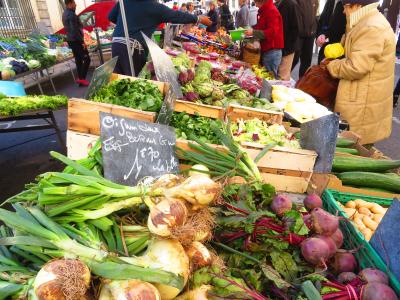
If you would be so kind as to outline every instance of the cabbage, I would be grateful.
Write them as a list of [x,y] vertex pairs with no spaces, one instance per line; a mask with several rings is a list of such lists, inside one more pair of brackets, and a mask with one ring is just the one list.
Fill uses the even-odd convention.
[[38,60],[32,60],[34,59],[30,60],[29,61],[27,64],[30,69],[35,69],[40,68],[41,64]]

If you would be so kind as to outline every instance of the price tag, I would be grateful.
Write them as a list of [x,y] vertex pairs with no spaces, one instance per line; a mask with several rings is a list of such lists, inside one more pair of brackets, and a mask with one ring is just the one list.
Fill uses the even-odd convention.
[[161,108],[158,114],[157,120],[156,122],[160,124],[167,125],[169,125],[174,109],[176,97],[172,91],[173,90],[169,89],[165,97]]
[[131,186],[136,185],[142,179],[149,176],[157,178],[162,175],[172,173],[178,173],[179,169],[179,164],[175,152],[176,137],[174,129],[168,126],[140,121],[116,116],[108,113],[100,112],[100,120],[103,160],[105,177],[114,182]]
[[158,80],[163,82],[167,82],[171,84],[171,88],[174,93],[179,99],[184,98],[181,90],[181,86],[178,81],[178,77],[174,66],[170,56],[166,54],[164,50],[163,50],[155,43],[144,34],[142,33],[145,40],[151,56],[153,63],[156,75]]
[[85,99],[91,99],[96,92],[104,85],[108,83],[110,79],[116,65],[118,58],[119,57],[114,57],[109,61],[100,66],[94,71],[92,79],[90,84],[87,90],[85,95]]

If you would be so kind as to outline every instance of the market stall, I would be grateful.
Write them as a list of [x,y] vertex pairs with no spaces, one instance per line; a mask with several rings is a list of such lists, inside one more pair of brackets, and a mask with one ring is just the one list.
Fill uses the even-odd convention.
[[[197,31],[195,44],[183,42],[181,48],[165,48],[161,73],[156,48],[140,78],[112,74],[112,60],[96,70],[85,99],[68,99],[67,156],[52,151],[49,155],[66,165],[62,171],[43,173],[22,192],[6,201],[13,206],[11,210],[0,209],[0,257],[2,297],[24,297],[33,293],[40,299],[205,299],[364,299],[397,299],[400,294],[399,270],[395,253],[397,242],[388,236],[389,229],[400,225],[396,218],[400,188],[398,170],[400,163],[383,156],[375,149],[367,149],[360,144],[360,137],[349,131],[339,132],[339,122],[334,131],[322,121],[336,116],[309,95],[294,88],[290,82],[271,81],[263,71],[225,53],[211,53],[209,48],[199,49],[198,40],[204,43],[205,35]],[[9,101],[16,105],[9,114],[20,113],[31,107],[19,108],[17,98]],[[322,173],[315,171],[322,159],[330,168]],[[312,139],[322,135],[328,138],[319,142]],[[173,94],[177,86],[183,97]],[[162,82],[162,78],[173,78],[173,82]]]

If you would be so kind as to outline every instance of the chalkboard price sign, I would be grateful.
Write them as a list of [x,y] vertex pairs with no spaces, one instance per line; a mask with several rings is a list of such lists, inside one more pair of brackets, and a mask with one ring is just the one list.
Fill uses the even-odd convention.
[[91,99],[93,96],[103,85],[108,83],[110,79],[117,62],[118,58],[119,57],[114,57],[114,58],[100,66],[95,70],[92,79],[88,88],[86,92],[85,99]]
[[176,97],[174,93],[173,93],[171,89],[169,89],[166,95],[159,113],[158,114],[157,120],[156,122],[160,124],[169,125],[170,121],[171,118],[174,111]]
[[179,169],[178,159],[175,154],[175,150],[176,138],[174,129],[168,126],[119,117],[108,113],[100,112],[100,119],[102,147],[105,177],[114,182],[130,186],[135,185],[142,179],[149,176],[154,177],[158,177],[165,174],[174,173],[178,173]]

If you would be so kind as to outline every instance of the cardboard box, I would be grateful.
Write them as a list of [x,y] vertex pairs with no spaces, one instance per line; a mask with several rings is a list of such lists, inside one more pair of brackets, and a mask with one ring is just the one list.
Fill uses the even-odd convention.
[[[130,118],[150,122],[155,122],[156,118],[156,113],[152,112],[147,112],[122,106],[104,103],[95,102],[87,100],[75,98],[73,98],[68,101],[68,129],[73,131],[97,135],[100,135],[100,130],[99,113],[102,112],[111,113],[121,117]],[[156,81],[150,81],[159,87],[164,96],[170,87],[169,83],[165,83]],[[112,74],[110,81],[121,79],[137,80],[138,78],[116,74]]]
[[95,142],[99,139],[99,136],[90,134],[75,132],[67,129],[66,145],[67,143],[67,155],[70,159],[77,160],[82,159],[87,157],[88,153],[92,147]]

